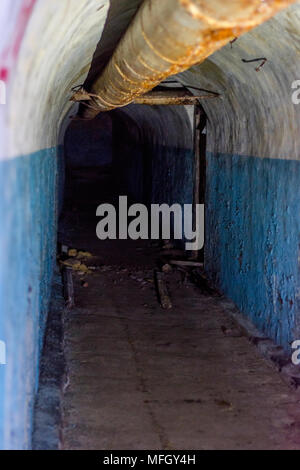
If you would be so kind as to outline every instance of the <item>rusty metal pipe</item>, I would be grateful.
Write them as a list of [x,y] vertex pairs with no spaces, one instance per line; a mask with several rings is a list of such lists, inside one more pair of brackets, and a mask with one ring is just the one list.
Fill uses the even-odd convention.
[[105,69],[94,83],[91,90],[91,98],[84,112],[84,118],[93,119],[99,112],[111,110],[115,108],[125,106],[152,89],[168,77],[183,71],[204,60],[210,55],[236,37],[262,23],[281,10],[296,0],[145,0],[116,49],[110,61]]

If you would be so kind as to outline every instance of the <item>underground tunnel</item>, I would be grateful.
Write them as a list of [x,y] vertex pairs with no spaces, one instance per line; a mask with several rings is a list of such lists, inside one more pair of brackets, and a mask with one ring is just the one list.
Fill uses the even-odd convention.
[[[299,137],[300,131],[299,1],[233,0],[229,2],[189,0],[2,0],[0,10],[0,361],[0,450],[242,450],[272,449],[299,450],[300,318],[299,302],[300,192]],[[162,206],[170,208],[159,217],[160,228],[153,230],[153,209]],[[126,219],[121,214],[120,198],[127,197]],[[117,216],[105,225],[100,222],[110,211]],[[191,249],[192,236],[204,242]],[[134,222],[144,206],[146,215]],[[96,228],[106,226],[105,235]]]

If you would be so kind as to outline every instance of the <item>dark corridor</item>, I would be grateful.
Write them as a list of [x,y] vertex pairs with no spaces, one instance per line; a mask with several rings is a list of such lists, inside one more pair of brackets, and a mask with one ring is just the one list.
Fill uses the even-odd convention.
[[[195,178],[195,167],[203,170],[202,156],[205,149],[205,126],[196,120],[196,127],[202,138],[198,152],[199,164],[192,167],[190,158],[194,157],[193,144],[197,142],[187,114],[185,123],[190,129],[189,141],[175,145],[170,123],[165,134],[164,121],[176,117],[176,110],[132,108],[105,115],[86,128],[82,122],[74,122],[66,137],[66,170],[65,201],[59,224],[60,268],[72,271],[74,306],[64,312],[64,352],[66,364],[63,390],[60,447],[64,449],[123,450],[154,449],[161,450],[184,449],[264,449],[297,448],[298,434],[291,432],[290,424],[295,420],[294,408],[298,400],[269,361],[265,359],[243,324],[237,321],[239,314],[234,304],[215,290],[205,276],[201,256],[197,259],[172,240],[99,240],[96,236],[96,209],[100,203],[118,204],[118,196],[126,194],[132,203],[175,202],[171,197],[181,196],[184,203],[203,198],[204,178]],[[179,184],[170,172],[170,161],[174,172],[178,166]],[[188,195],[182,182],[194,189]],[[153,115],[163,120],[154,126]],[[155,171],[156,186],[152,180]]]

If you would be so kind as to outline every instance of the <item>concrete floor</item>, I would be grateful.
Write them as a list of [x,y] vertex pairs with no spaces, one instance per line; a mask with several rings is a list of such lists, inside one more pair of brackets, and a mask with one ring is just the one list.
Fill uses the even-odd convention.
[[[153,282],[153,270],[157,253],[153,247],[141,242],[99,242],[95,235],[95,208],[91,199],[90,212],[78,199],[76,211],[65,211],[61,224],[60,239],[71,246],[91,251],[95,257],[88,262],[98,269],[85,277],[74,274],[76,307],[68,313],[65,323],[65,351],[68,373],[63,403],[62,449],[126,450],[255,449],[300,449],[300,396],[287,386],[272,366],[249,341],[229,314],[232,304],[224,299],[203,294],[195,287],[183,281],[179,272],[169,274],[169,288],[174,306],[170,311],[163,311],[158,303]],[[84,198],[82,190],[80,196],[82,202]],[[89,286],[83,287],[83,279]]]

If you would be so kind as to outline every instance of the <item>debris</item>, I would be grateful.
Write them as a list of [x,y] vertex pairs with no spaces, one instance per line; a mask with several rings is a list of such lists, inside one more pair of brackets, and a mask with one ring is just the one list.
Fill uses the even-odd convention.
[[60,264],[67,267],[72,268],[73,271],[78,271],[78,272],[87,274],[91,273],[91,272],[86,265],[81,263],[81,261],[80,261],[75,258],[70,258],[64,261],[60,261]]
[[169,310],[172,309],[172,304],[168,291],[166,283],[164,277],[164,273],[159,272],[155,270],[155,277],[159,300],[163,309]]
[[77,257],[80,259],[89,259],[93,257],[93,255],[91,253],[83,251],[79,251]]
[[170,260],[170,265],[179,266],[181,267],[204,268],[204,263],[192,261],[186,261],[174,260]]
[[167,274],[172,272],[173,270],[171,265],[167,263],[168,264],[163,265],[162,270],[163,273]]
[[89,268],[86,264],[81,261],[83,261],[93,257],[91,253],[83,251],[79,251],[76,249],[72,248],[67,251],[68,258],[66,260],[64,256],[60,257],[60,261],[59,261],[62,266],[66,266],[71,268],[75,271],[77,271],[81,274],[89,274],[93,270],[96,270],[96,266],[95,269],[94,269],[94,267]]
[[68,252],[68,256],[71,257],[77,257],[78,253],[79,252],[75,249],[70,249]]
[[88,269],[92,271],[96,271],[101,269],[101,267],[97,266],[88,266]]
[[81,263],[81,262],[74,258],[70,258],[68,259],[63,261],[62,259],[60,262],[62,265],[70,267],[75,269],[82,264]]
[[64,254],[68,256],[69,258],[88,259],[93,257],[93,255],[91,253],[83,251],[79,251],[78,249],[72,248],[70,249],[66,246],[62,246],[62,254]]
[[78,266],[78,272],[79,270],[80,274],[86,274],[90,273],[89,269],[88,268],[85,264],[80,264],[79,268]]
[[229,402],[224,400],[215,400],[215,404],[221,408],[228,411],[232,411],[233,410],[233,406],[232,403]]
[[82,285],[83,288],[88,288],[89,286],[88,282],[86,281],[82,281],[81,285]]

